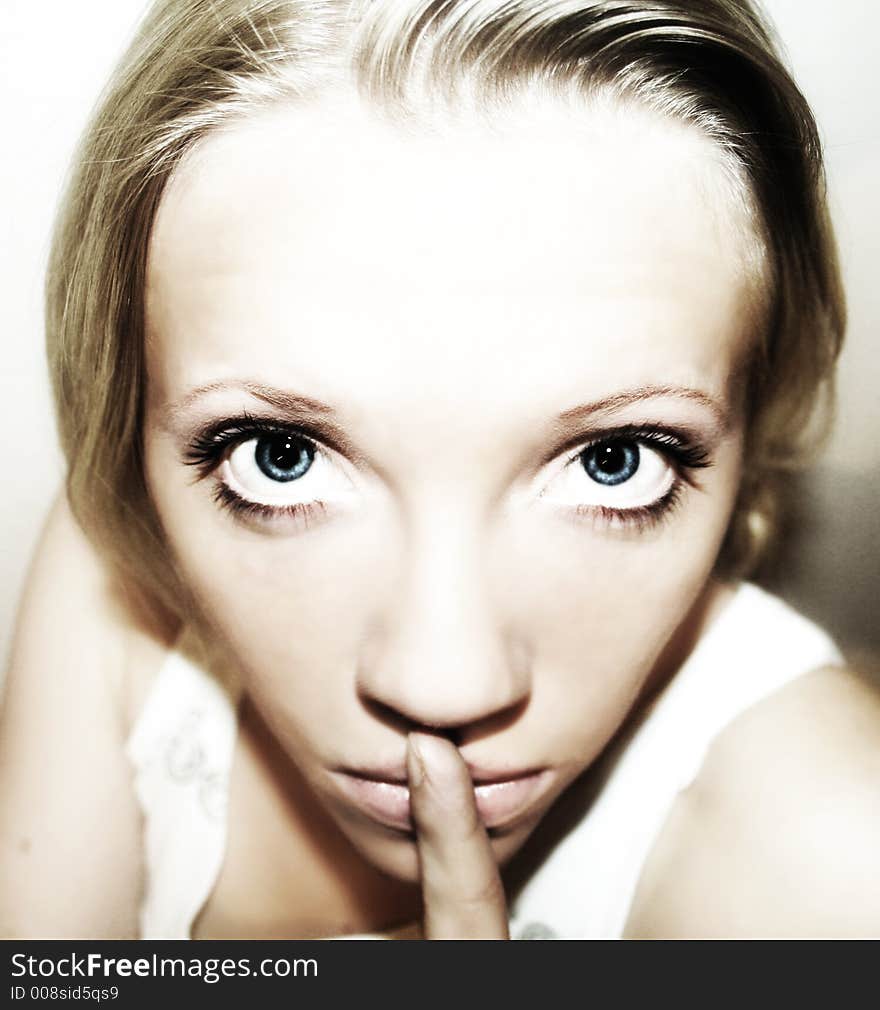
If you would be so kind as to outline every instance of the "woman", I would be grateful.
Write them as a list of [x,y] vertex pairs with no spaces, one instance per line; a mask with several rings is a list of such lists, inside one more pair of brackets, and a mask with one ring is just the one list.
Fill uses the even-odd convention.
[[880,899],[864,890],[877,871],[876,791],[880,708],[822,631],[743,579],[771,537],[779,475],[809,451],[808,423],[830,386],[844,322],[813,119],[748,3],[411,3],[161,2],[152,9],[87,133],[56,236],[48,284],[48,346],[68,478],[25,594],[4,715],[4,933],[21,936],[608,936],[876,934]]

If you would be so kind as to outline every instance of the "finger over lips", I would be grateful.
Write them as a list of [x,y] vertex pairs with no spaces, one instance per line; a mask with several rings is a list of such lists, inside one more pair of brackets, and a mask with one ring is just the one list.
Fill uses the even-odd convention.
[[478,813],[470,774],[457,748],[447,739],[422,733],[411,733],[408,739],[407,763],[412,817],[417,834],[423,895],[426,939],[463,938],[507,939],[509,935],[504,889],[489,839]]

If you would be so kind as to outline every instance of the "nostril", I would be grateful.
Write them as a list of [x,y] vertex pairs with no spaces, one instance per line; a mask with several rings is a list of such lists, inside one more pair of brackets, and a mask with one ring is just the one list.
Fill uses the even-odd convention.
[[379,699],[361,694],[361,701],[365,708],[379,721],[390,728],[396,730],[404,735],[419,728],[417,722],[395,708]]
[[464,734],[463,730],[459,728],[454,728],[438,734],[444,736],[452,742],[456,747],[460,747],[461,745]]
[[426,732],[447,738],[458,747],[465,732],[459,727],[452,727],[436,724],[413,718],[389,704],[375,698],[363,696],[362,702],[375,718],[390,728],[404,735],[413,732]]
[[360,692],[359,699],[364,708],[379,722],[404,737],[411,732],[422,732],[446,738],[458,748],[477,738],[501,732],[519,719],[529,704],[529,696],[525,696],[508,705],[500,707],[494,711],[466,718],[435,720],[426,715],[417,716],[409,713],[401,706],[386,702],[374,696]]

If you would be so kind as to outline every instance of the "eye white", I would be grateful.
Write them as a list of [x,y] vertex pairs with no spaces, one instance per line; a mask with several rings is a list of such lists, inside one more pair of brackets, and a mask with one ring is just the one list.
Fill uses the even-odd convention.
[[615,484],[604,484],[590,475],[586,466],[587,456],[594,447],[588,446],[573,458],[568,458],[554,468],[555,472],[541,493],[542,499],[549,503],[573,507],[584,506],[608,507],[621,510],[638,508],[655,503],[669,491],[675,480],[675,471],[664,454],[641,443],[609,440],[596,445],[608,446],[629,445],[636,454],[637,463],[631,475]]
[[[287,480],[275,479],[267,474],[257,461],[257,452],[261,442],[265,445],[266,436],[260,436],[243,442],[236,446],[220,468],[220,479],[242,498],[260,504],[277,507],[308,503],[319,500],[325,502],[337,501],[349,495],[354,489],[351,479],[344,472],[341,460],[333,453],[317,445],[313,446],[314,457],[300,475]],[[292,437],[289,443],[292,449],[289,455],[292,461],[297,460],[297,448],[304,445],[304,440]],[[283,444],[284,434],[273,438],[277,444]],[[296,468],[290,467],[292,473]]]

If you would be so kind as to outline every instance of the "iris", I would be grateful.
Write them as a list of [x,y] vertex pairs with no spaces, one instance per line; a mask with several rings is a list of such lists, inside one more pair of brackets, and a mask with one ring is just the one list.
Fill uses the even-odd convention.
[[610,441],[595,444],[584,450],[580,457],[583,466],[589,476],[598,483],[608,486],[620,484],[630,479],[638,470],[640,458],[639,448],[636,442]]
[[262,472],[273,481],[287,482],[300,478],[308,471],[314,460],[315,452],[314,447],[307,442],[290,434],[272,434],[259,437],[255,450],[255,459]]

